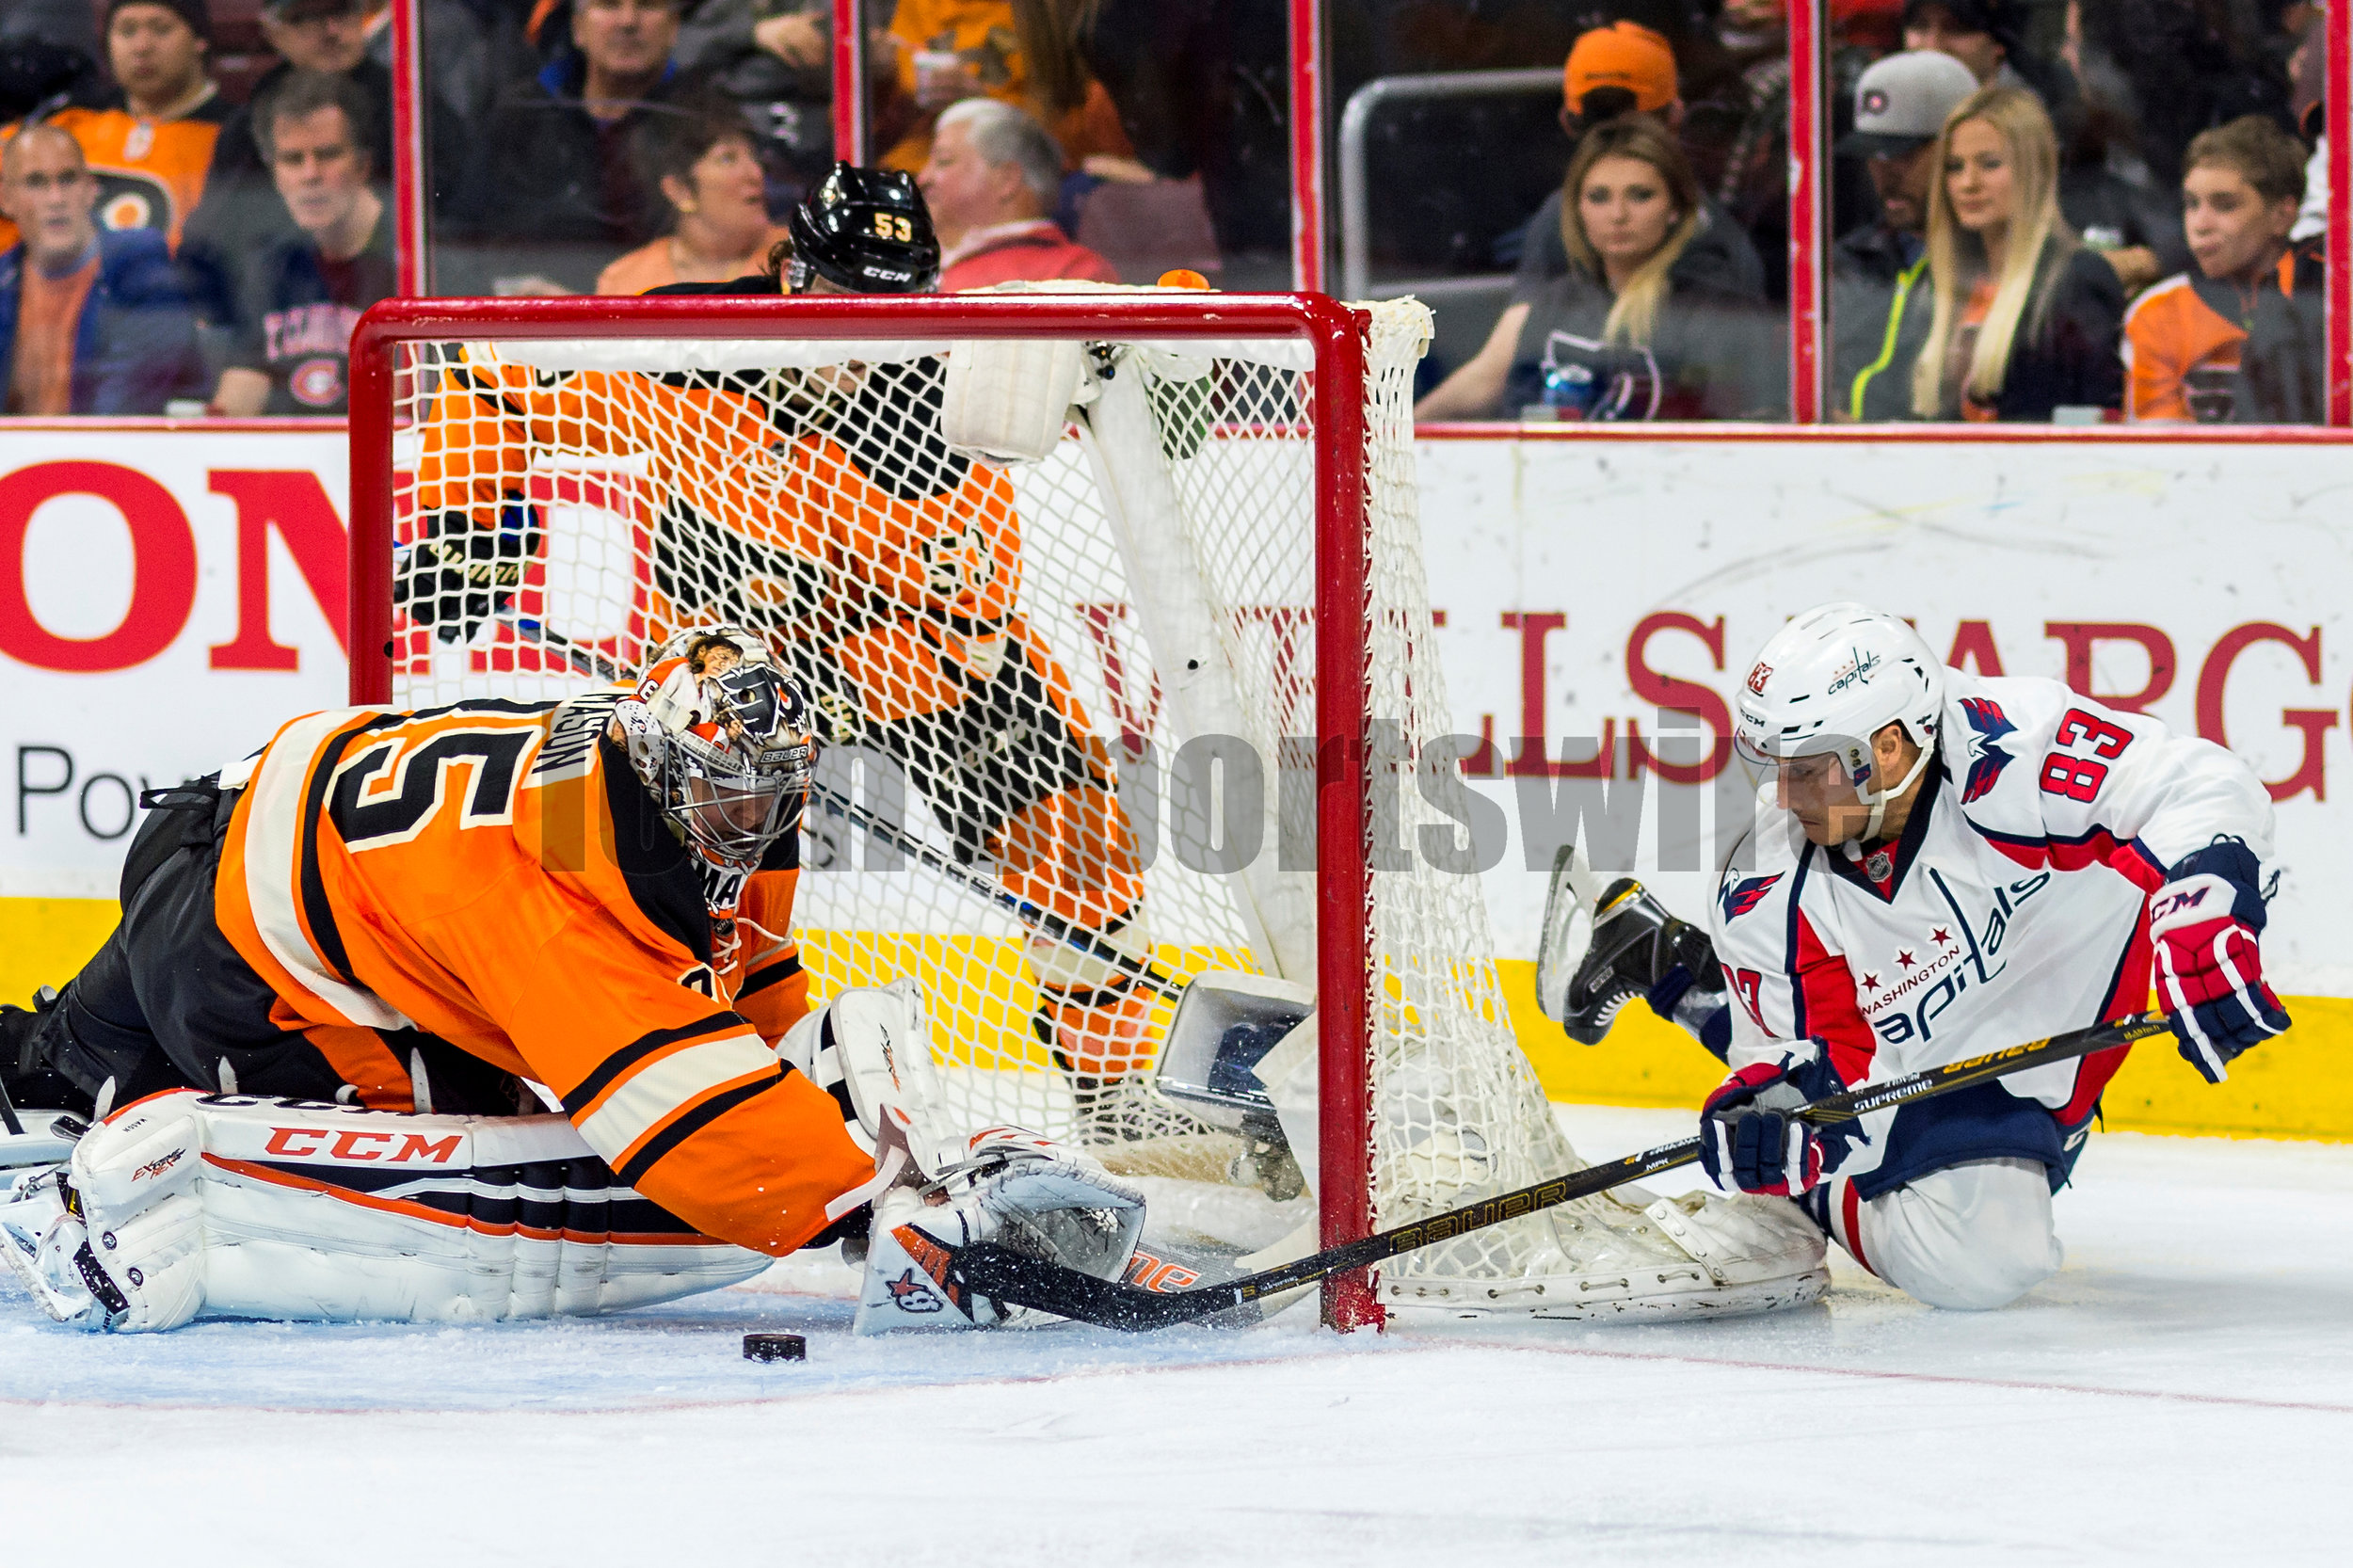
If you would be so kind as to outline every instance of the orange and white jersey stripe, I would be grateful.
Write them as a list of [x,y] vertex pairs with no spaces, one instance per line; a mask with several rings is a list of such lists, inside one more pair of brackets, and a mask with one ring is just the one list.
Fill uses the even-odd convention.
[[[415,714],[344,709],[290,722],[255,760],[224,840],[215,906],[223,933],[277,993],[280,1027],[304,1032],[371,1104],[403,1104],[408,1091],[397,1032],[418,1030],[552,1090],[588,1144],[632,1187],[712,1236],[767,1252],[791,1251],[824,1227],[824,1204],[872,1175],[830,1096],[780,1065],[761,1031],[730,1005],[741,971],[715,972],[699,873],[618,752],[602,739],[617,691],[591,694],[559,706],[481,700]],[[762,889],[768,919],[789,919],[790,883]],[[797,1014],[770,1000],[762,1023],[779,1033]]]

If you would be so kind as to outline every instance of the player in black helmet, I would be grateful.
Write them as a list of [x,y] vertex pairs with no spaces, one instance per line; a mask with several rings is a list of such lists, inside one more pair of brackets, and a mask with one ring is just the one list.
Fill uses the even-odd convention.
[[905,294],[932,292],[938,280],[940,251],[926,203],[912,176],[902,171],[861,168],[842,161],[789,216],[792,254],[782,267],[787,292],[793,294]]
[[[521,488],[535,440],[652,439],[655,485],[665,492],[655,523],[648,597],[664,625],[717,619],[757,630],[811,694],[829,740],[887,754],[923,795],[960,860],[993,863],[997,878],[1024,900],[1131,960],[1117,966],[1039,931],[1024,946],[1037,998],[1031,1028],[1070,1080],[1084,1136],[1103,1141],[1151,1128],[1155,1103],[1144,1094],[1148,999],[1134,990],[1136,962],[1150,955],[1140,866],[1108,754],[1058,663],[1017,608],[1024,563],[1015,488],[1005,472],[949,448],[940,432],[945,361],[931,355],[892,362],[664,377],[660,404],[609,419],[564,411],[616,393],[591,375],[551,383],[510,366],[495,398],[458,396],[439,409],[422,433],[427,472],[445,445],[468,472],[473,526],[492,526]],[[705,295],[904,295],[936,288],[940,252],[922,197],[908,175],[838,164],[791,216],[792,248],[763,276],[656,291]],[[766,477],[742,493],[677,478],[730,465]],[[797,953],[782,948],[752,961],[799,972]],[[491,458],[483,433],[495,424],[514,449]],[[504,475],[497,496],[482,493],[485,470]],[[786,930],[781,910],[757,916],[771,932]]]
[[658,295],[735,296],[781,292],[796,295],[903,295],[933,292],[939,275],[940,250],[924,199],[910,174],[840,162],[789,216],[790,242],[780,242],[770,253],[767,272],[723,282],[678,282],[648,291]]

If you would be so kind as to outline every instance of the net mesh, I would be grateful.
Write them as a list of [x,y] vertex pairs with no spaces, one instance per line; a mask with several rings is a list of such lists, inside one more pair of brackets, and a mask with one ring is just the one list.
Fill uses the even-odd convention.
[[[1319,387],[1305,344],[1085,344],[1082,402],[1043,457],[993,467],[951,448],[942,427],[958,345],[934,343],[434,343],[404,345],[395,363],[393,703],[414,709],[481,697],[553,701],[628,674],[673,630],[719,619],[752,629],[812,691],[829,744],[819,779],[866,822],[811,806],[792,924],[814,998],[913,974],[928,995],[944,1082],[971,1125],[1006,1120],[1103,1144],[1194,1129],[1148,1078],[1173,1009],[1103,960],[1105,950],[1150,959],[1179,980],[1215,967],[1314,978],[1315,422],[1336,396],[1367,409],[1375,857],[1369,910],[1374,1199],[1388,1224],[1575,1167],[1508,1021],[1477,877],[1427,864],[1418,830],[1456,831],[1413,777],[1425,743],[1451,728],[1433,642],[1416,505],[1410,397],[1428,312],[1401,301],[1373,307],[1364,386]],[[1551,1233],[1540,1215],[1400,1259],[1390,1278],[1523,1276],[1541,1266]],[[1082,932],[1091,952],[1049,934]]]

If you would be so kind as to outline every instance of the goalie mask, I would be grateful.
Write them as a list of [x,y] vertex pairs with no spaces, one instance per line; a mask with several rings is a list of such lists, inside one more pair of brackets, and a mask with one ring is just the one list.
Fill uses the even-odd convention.
[[940,249],[926,203],[912,176],[901,171],[859,168],[847,162],[837,162],[830,172],[789,216],[792,252],[785,273],[790,293],[804,294],[820,276],[840,289],[857,294],[911,294],[931,292],[939,280]]
[[808,703],[800,687],[777,669],[761,640],[739,627],[716,626],[681,632],[657,650],[633,694],[617,704],[616,712],[634,771],[691,847],[712,863],[742,871],[755,870],[772,843],[798,827],[817,752]]

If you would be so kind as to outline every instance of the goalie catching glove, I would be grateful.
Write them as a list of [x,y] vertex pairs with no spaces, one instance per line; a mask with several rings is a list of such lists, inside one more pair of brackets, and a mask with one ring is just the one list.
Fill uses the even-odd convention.
[[1016,1128],[991,1128],[972,1136],[963,1160],[926,1188],[895,1188],[876,1202],[865,1280],[853,1332],[865,1336],[901,1328],[992,1327],[1007,1321],[1012,1309],[965,1289],[952,1271],[953,1250],[984,1240],[1108,1281],[1122,1275],[1135,1251],[1145,1215],[1143,1193],[1112,1176],[1093,1158]]
[[2212,1084],[2225,1080],[2229,1063],[2263,1040],[2284,1031],[2291,1021],[2263,976],[2258,938],[2267,920],[2258,883],[2260,865],[2253,852],[2237,840],[2225,839],[2183,859],[2150,901],[2151,936],[2155,948],[2155,975],[2159,997],[2181,1055]]
[[847,991],[794,1027],[778,1046],[781,1057],[852,1111],[850,1131],[875,1158],[875,1177],[830,1204],[827,1217],[839,1220],[871,1201],[865,1276],[853,1332],[867,1335],[906,1328],[994,1327],[1009,1320],[1010,1308],[966,1291],[952,1273],[952,1249],[986,1240],[1104,1279],[1119,1278],[1133,1254],[1144,1219],[1144,1198],[1089,1157],[1022,1128],[997,1126],[965,1137],[945,1134],[925,1011],[915,983],[903,980],[886,987]]

